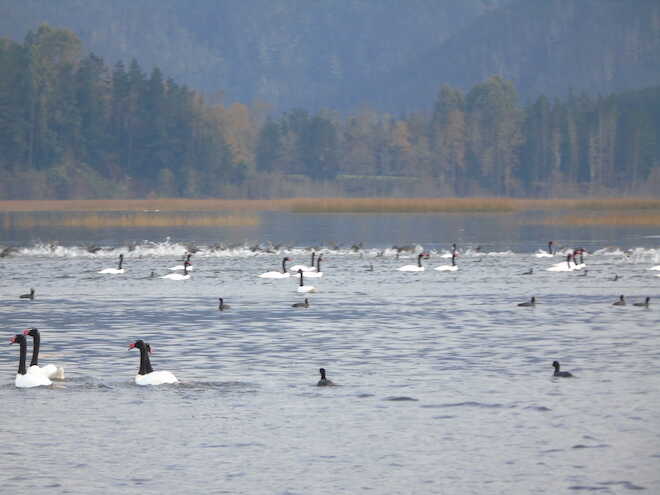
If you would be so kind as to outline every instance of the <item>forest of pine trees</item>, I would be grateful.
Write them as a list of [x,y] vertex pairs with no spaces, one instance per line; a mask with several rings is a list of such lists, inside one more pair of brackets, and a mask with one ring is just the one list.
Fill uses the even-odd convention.
[[463,196],[472,195],[521,196],[564,196],[618,194],[660,193],[660,86],[608,96],[571,95],[560,101],[541,97],[523,107],[512,84],[495,75],[466,92],[443,85],[427,111],[395,116],[364,109],[347,116],[329,110],[312,113],[299,109],[268,117],[267,104],[209,104],[200,94],[166,77],[157,67],[146,74],[136,60],[111,66],[93,54],[85,54],[78,38],[69,31],[44,25],[27,36],[23,44],[0,38],[0,199],[171,197],[202,197],[253,198],[326,195],[364,196],[385,195]]

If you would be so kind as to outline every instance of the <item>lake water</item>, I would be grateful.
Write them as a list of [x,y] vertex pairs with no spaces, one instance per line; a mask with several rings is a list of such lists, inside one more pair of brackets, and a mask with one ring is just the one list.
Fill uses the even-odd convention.
[[[1,230],[0,247],[15,248],[0,260],[3,340],[31,326],[42,332],[40,363],[63,365],[67,379],[52,386],[18,390],[14,385],[19,346],[7,344],[0,356],[0,493],[243,494],[433,493],[460,494],[599,493],[660,492],[660,271],[648,270],[660,264],[660,230],[648,229],[538,227],[517,216],[397,215],[301,215],[269,213],[256,228],[119,230]],[[279,268],[284,255],[308,265],[312,248],[323,254],[323,277],[304,281],[317,287],[306,310],[290,307],[304,298],[296,292],[297,279],[265,280],[256,275]],[[180,384],[140,388],[133,383],[140,356],[127,345],[139,337],[151,343],[153,368],[173,371]],[[587,248],[586,271],[552,272],[546,269],[563,261],[563,253],[575,247]],[[194,245],[192,279],[183,281],[160,279]],[[422,249],[431,253],[423,273],[398,272],[397,267],[415,262]],[[458,272],[439,272],[432,268],[447,264],[451,242],[459,244]],[[103,275],[96,272],[115,265],[118,254],[125,254],[124,275]],[[552,360],[559,360],[576,378],[553,378]],[[553,258],[535,256],[552,239],[563,252]],[[315,387],[322,366],[337,387]],[[34,301],[17,298],[33,286],[37,293]],[[611,306],[621,293],[629,300],[626,307]],[[516,306],[535,295],[536,308]],[[414,246],[397,257],[392,246]],[[649,309],[631,305],[651,296]],[[218,296],[232,309],[218,312]],[[90,254],[90,244],[103,249]]]

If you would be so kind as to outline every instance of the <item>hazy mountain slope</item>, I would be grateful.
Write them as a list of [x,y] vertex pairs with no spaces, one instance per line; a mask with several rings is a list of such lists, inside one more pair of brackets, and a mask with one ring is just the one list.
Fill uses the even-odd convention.
[[512,80],[522,96],[534,97],[542,93],[549,96],[566,94],[570,89],[603,94],[614,91],[646,87],[660,82],[660,3],[656,0],[519,0],[509,5],[485,14],[437,48],[421,54],[390,74],[391,92],[383,94],[379,104],[386,107],[400,101],[419,107],[431,99],[442,82],[466,88],[494,74]]
[[[342,108],[349,104],[371,100],[375,92],[389,83],[384,76],[405,64],[419,53],[427,52],[485,12],[497,8],[510,0],[366,0],[334,0],[312,2],[308,0],[112,0],[0,0],[0,34],[21,41],[29,29],[34,29],[42,22],[71,29],[79,35],[87,47],[112,63],[118,59],[137,58],[144,66],[157,65],[166,73],[197,88],[211,92],[223,90],[228,100],[250,101],[262,98],[283,110],[294,106]],[[364,81],[377,81],[378,87],[365,86]]]

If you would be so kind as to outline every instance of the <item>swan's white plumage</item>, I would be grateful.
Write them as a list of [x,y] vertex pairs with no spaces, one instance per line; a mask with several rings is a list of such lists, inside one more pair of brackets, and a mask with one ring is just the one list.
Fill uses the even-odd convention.
[[648,269],[650,270],[653,270],[660,271],[660,265],[655,266]]
[[[181,271],[185,269],[184,265],[177,265],[179,266],[170,267],[169,270],[174,271]],[[187,269],[188,271],[192,271],[193,270],[193,266],[192,265],[188,265]]]
[[157,385],[165,384],[178,383],[178,379],[174,375],[174,374],[168,371],[154,371],[147,374],[141,375],[139,374],[135,376],[135,383],[140,386]]
[[48,377],[41,373],[32,373],[20,374],[20,373],[16,375],[15,382],[15,386],[19,388],[28,388],[40,386],[48,386],[52,384],[51,380]]
[[178,280],[187,280],[191,278],[190,274],[174,273],[166,275],[160,277],[161,279]]
[[421,267],[417,265],[405,265],[396,269],[399,271],[408,272],[420,272],[425,270],[425,267]]
[[58,367],[52,364],[49,364],[44,366],[39,366],[35,365],[31,366],[27,369],[27,374],[40,374],[51,380],[55,379],[58,380],[64,380],[64,370],[62,367]]
[[316,288],[313,286],[300,286],[297,288],[297,292],[302,293],[316,292]]
[[535,252],[535,257],[540,258],[549,257],[553,257],[554,255],[549,253],[546,251],[539,250],[536,254]]
[[291,274],[287,273],[284,273],[276,271],[269,271],[271,272],[266,272],[261,274],[258,276],[259,278],[276,279],[289,278]]
[[546,269],[546,271],[557,272],[570,272],[583,269],[587,266],[584,263],[576,265],[572,263],[570,265],[565,261],[556,264]]
[[323,272],[318,272],[314,271],[316,272],[306,272],[305,275],[306,278],[319,278],[323,276]]
[[121,274],[125,273],[125,271],[122,267],[122,269],[112,268],[107,268],[97,272],[100,274]]
[[451,271],[451,272],[459,270],[458,269],[458,267],[454,265],[443,265],[433,268],[437,271]]
[[297,272],[298,270],[302,270],[304,272],[314,272],[317,270],[316,267],[312,267],[304,265],[295,265],[290,267],[290,271]]

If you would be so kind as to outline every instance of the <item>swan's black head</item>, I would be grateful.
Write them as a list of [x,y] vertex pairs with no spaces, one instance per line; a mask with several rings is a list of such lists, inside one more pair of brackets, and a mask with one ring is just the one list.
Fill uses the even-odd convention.
[[121,254],[119,255],[119,259],[123,260],[124,256],[125,255]]
[[326,379],[326,370],[324,368],[320,368],[319,370],[321,377],[321,379]]
[[147,352],[150,352],[150,346],[147,344],[142,340],[137,340],[133,343],[129,344],[129,350],[134,348],[138,348],[140,350],[147,350]]
[[556,369],[558,370],[560,366],[559,362],[557,361],[553,361],[552,366]]
[[288,257],[284,257],[286,258],[283,258],[283,262],[289,262],[293,261]]
[[15,336],[10,339],[10,344],[17,343],[22,344],[26,344],[26,340],[25,335],[21,334],[16,334]]
[[532,296],[531,298],[531,302],[534,303],[535,303],[535,296]]
[[39,330],[36,328],[30,328],[32,329],[27,329],[23,331],[23,335],[28,335],[34,338],[35,337],[39,335]]
[[646,297],[645,301],[647,305],[650,301],[650,297]]
[[298,269],[297,272],[302,275],[303,274],[303,270],[302,269]]
[[624,299],[624,295],[620,295],[620,301],[623,301]]

